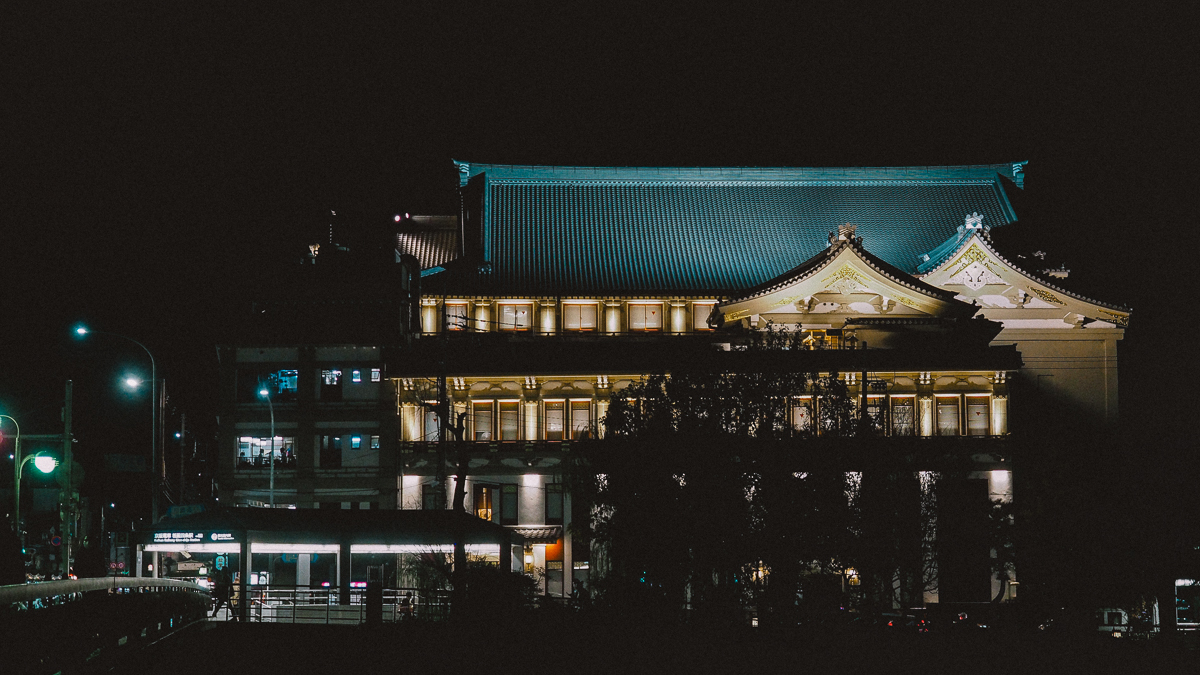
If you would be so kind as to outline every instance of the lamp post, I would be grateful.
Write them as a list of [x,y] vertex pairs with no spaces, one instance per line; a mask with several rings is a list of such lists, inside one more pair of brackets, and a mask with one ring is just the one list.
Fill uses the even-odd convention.
[[58,465],[58,461],[55,457],[44,452],[38,452],[21,459],[18,455],[14,455],[17,459],[15,473],[14,496],[14,513],[18,527],[18,536],[20,536],[19,528],[20,518],[19,514],[20,510],[20,492],[21,478],[24,465],[32,459],[36,468],[43,473],[47,474],[53,471]]
[[[14,467],[14,476],[18,475],[17,469],[20,458],[20,426],[16,419],[8,415],[0,414],[0,419],[7,419],[11,421],[16,428],[16,434],[14,442],[14,451],[13,455]],[[17,511],[14,511],[14,518],[13,527],[15,532],[20,536],[19,505],[19,501],[17,507]]]
[[127,340],[135,344],[143,350],[150,359],[151,367],[151,484],[151,523],[158,523],[158,496],[159,488],[157,475],[158,409],[156,365],[154,357],[148,348],[140,342],[124,335],[101,331],[93,331],[81,325],[74,330],[80,337],[90,334],[107,335]]
[[275,507],[274,496],[274,457],[275,433],[273,407],[269,389],[263,388],[259,390],[259,395],[267,401],[270,414],[270,456],[269,487],[269,503],[271,508]]

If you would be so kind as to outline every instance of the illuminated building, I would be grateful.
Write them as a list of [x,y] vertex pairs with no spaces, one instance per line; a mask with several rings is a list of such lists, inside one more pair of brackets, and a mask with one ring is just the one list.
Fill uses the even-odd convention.
[[[453,489],[454,468],[439,453],[438,378],[471,451],[465,501],[469,513],[522,530],[531,566],[545,568],[551,594],[569,593],[572,579],[586,578],[590,554],[564,531],[574,515],[558,474],[572,443],[599,426],[614,392],[649,373],[715,350],[737,351],[734,326],[757,331],[771,324],[805,332],[809,352],[780,356],[815,372],[839,373],[854,397],[881,424],[884,444],[955,442],[975,459],[972,483],[979,499],[1011,499],[1014,480],[1009,460],[1010,396],[1027,384],[1095,420],[1114,420],[1117,412],[1117,346],[1129,321],[1130,310],[1065,291],[1044,275],[1022,269],[998,252],[989,232],[1018,221],[1010,196],[1024,189],[1024,163],[976,166],[824,169],[543,167],[459,163],[459,218],[407,218],[396,230],[396,259],[417,260],[421,273],[419,335],[376,340],[272,347],[246,344],[224,351],[229,391],[247,389],[234,381],[296,371],[301,394],[290,414],[296,465],[277,487],[299,507],[436,508]],[[263,501],[261,468],[237,466],[239,448],[265,429],[265,412],[248,399],[229,407],[230,425],[223,424],[222,500]],[[978,572],[989,554],[975,543],[969,580],[944,580],[940,599],[985,600],[1007,591]],[[796,428],[811,424],[812,401],[789,402]]]

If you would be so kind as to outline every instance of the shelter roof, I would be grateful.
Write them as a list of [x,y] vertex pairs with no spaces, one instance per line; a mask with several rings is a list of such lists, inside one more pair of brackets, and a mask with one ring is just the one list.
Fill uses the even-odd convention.
[[945,241],[969,213],[982,213],[994,227],[1017,220],[1002,180],[1021,176],[1012,164],[935,167],[839,168],[625,168],[526,166],[458,163],[468,222],[464,222],[466,249],[486,271],[491,294],[721,294],[743,291],[780,276],[824,249],[828,232],[845,223],[854,223],[879,257],[903,271],[913,273],[921,255]]

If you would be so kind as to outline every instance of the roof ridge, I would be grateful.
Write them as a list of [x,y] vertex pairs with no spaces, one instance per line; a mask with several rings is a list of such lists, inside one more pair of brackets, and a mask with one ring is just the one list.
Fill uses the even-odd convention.
[[722,167],[716,166],[702,167],[574,166],[472,163],[453,160],[460,174],[460,186],[479,174],[489,174],[489,180],[519,179],[582,180],[629,180],[634,179],[667,180],[674,179],[693,180],[748,179],[771,180],[824,179],[859,180],[871,178],[878,180],[922,179],[942,181],[968,178],[990,180],[999,175],[1014,181],[1023,171],[1023,163],[1011,162],[989,164],[825,167],[768,167],[756,166]]

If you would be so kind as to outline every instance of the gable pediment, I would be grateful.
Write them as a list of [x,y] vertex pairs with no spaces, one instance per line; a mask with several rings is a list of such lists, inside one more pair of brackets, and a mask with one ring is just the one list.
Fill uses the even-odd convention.
[[985,316],[1013,326],[1023,325],[1034,326],[1034,322],[1067,327],[1097,322],[1102,326],[1124,327],[1128,325],[1130,310],[1086,298],[1057,287],[1022,270],[999,254],[984,235],[976,233],[965,239],[954,253],[946,257],[945,261],[920,278],[927,283],[956,293],[959,299],[981,305]]
[[719,308],[728,323],[753,316],[785,323],[800,323],[819,320],[825,323],[840,323],[851,316],[888,315],[934,317],[969,315],[974,311],[953,298],[954,294],[929,285],[891,266],[867,252],[860,239],[851,237],[834,242],[829,249],[776,279],[721,304]]

